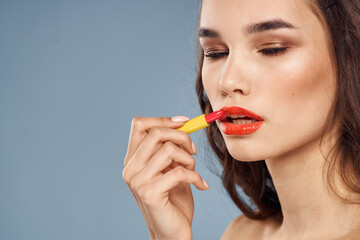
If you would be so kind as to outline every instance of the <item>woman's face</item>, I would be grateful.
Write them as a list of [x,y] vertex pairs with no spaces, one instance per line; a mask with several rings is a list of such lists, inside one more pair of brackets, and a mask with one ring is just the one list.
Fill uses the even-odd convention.
[[[330,110],[334,97],[336,84],[330,54],[327,35],[323,26],[310,7],[308,1],[302,0],[203,0],[200,23],[199,38],[205,56],[202,71],[203,85],[214,111],[224,107],[237,106],[250,110],[261,117],[256,120],[249,113],[236,112],[236,107],[233,114],[248,116],[247,121],[234,120],[216,121],[222,133],[229,151],[235,159],[246,161],[252,161],[275,158],[295,151],[317,147],[325,121]],[[243,132],[241,124],[247,129]]]

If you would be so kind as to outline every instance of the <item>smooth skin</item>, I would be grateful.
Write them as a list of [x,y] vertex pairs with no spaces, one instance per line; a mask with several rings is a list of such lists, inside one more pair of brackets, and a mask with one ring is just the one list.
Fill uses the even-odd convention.
[[[224,106],[240,105],[249,109],[263,117],[264,123],[258,131],[250,135],[238,136],[223,135],[227,148],[232,156],[238,161],[256,161],[264,159],[271,175],[281,203],[284,220],[280,223],[271,218],[263,221],[254,221],[242,216],[234,220],[223,235],[223,239],[277,239],[360,239],[360,205],[346,205],[333,198],[326,189],[327,184],[323,177],[325,157],[336,138],[335,129],[326,134],[321,149],[320,144],[322,130],[334,100],[336,85],[336,74],[332,63],[328,36],[324,26],[311,8],[308,0],[203,0],[200,23],[200,43],[205,55],[202,71],[203,85],[213,109],[217,110]],[[343,196],[360,197],[350,195],[337,177],[335,182]]]
[[194,203],[191,189],[189,184],[193,184],[198,190],[205,190],[210,189],[208,185],[195,170],[195,162],[193,156],[197,151],[195,146],[187,133],[175,129],[182,126],[188,118],[179,116],[172,118],[146,118],[138,117],[132,120],[132,124],[127,154],[124,163],[123,178],[131,190],[142,212],[149,230],[151,239],[163,240],[178,239],[186,240],[192,238],[191,226],[194,212]]

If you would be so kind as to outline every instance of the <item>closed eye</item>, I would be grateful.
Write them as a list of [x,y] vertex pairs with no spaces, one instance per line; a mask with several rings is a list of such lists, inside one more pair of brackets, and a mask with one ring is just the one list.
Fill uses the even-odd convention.
[[[258,51],[259,52],[265,55],[270,56],[274,56],[279,55],[286,52],[288,49],[288,47],[273,47],[271,48],[265,48]],[[205,53],[204,55],[205,57],[210,59],[213,60],[219,59],[229,54],[228,52],[217,52],[211,53],[211,52],[209,53]]]
[[265,48],[261,50],[258,51],[265,55],[271,56],[272,55],[279,55],[287,51],[288,47],[280,47],[276,48]]
[[205,57],[213,60],[218,59],[227,55],[228,55],[228,52],[216,52],[214,53],[207,53],[204,55]]

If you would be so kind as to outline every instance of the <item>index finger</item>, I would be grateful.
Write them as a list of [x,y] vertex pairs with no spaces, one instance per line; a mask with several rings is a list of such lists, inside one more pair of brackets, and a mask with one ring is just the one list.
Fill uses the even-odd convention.
[[137,149],[148,133],[151,128],[156,127],[180,128],[188,119],[187,117],[183,117],[184,121],[182,122],[175,122],[170,119],[172,118],[166,117],[159,117],[155,118],[151,117],[137,117],[132,120],[127,152],[124,163],[126,165],[129,159],[133,156]]

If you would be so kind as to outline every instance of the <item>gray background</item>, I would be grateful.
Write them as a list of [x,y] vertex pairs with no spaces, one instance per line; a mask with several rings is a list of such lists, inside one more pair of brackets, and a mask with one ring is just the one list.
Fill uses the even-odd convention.
[[[195,96],[194,84],[196,73],[195,36],[197,24],[199,1],[190,0],[174,1],[169,0],[111,1],[64,0],[60,1],[38,0],[31,1],[1,0],[0,7],[0,239],[37,239],[148,239],[147,229],[140,211],[122,178],[123,160],[126,151],[131,119],[136,116],[165,116],[184,115],[194,117],[201,113]],[[200,192],[193,187],[196,207],[193,227],[194,239],[219,239],[229,222],[240,213],[231,202],[222,187],[220,180],[210,169],[220,169],[206,146],[204,133],[197,133],[191,135],[199,150],[196,160],[197,171],[209,182],[210,191]]]

